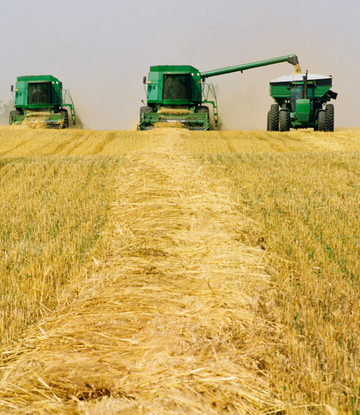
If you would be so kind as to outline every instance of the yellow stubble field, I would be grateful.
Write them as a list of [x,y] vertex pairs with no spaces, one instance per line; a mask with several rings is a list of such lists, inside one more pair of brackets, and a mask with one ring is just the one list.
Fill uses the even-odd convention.
[[[271,269],[272,296],[277,323],[281,329],[281,335],[273,351],[273,357],[263,368],[270,380],[272,393],[289,413],[337,413],[354,413],[359,405],[359,308],[357,300],[359,292],[359,249],[360,129],[342,129],[332,133],[316,133],[307,130],[287,133],[249,132],[187,132],[182,135],[182,151],[208,172],[209,176],[221,180],[241,212],[253,222],[253,228],[243,240],[262,249]],[[1,180],[0,204],[2,289],[1,294],[1,340],[4,352],[30,326],[70,299],[80,273],[108,250],[108,231],[114,226],[111,208],[115,199],[115,178],[128,156],[147,148],[152,133],[125,131],[54,131],[4,127],[0,130]]]

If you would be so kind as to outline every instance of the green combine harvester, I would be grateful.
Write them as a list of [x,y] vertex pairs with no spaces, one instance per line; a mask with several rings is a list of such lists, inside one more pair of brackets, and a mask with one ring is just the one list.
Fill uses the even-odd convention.
[[[242,72],[249,69],[285,62],[298,66],[298,59],[296,55],[289,55],[276,58],[209,71],[201,72],[193,66],[185,65],[173,66],[167,65],[150,67],[148,78],[144,77],[143,81],[147,98],[147,105],[140,108],[140,118],[138,129],[143,130],[148,130],[164,123],[176,123],[191,130],[207,130],[218,127],[218,108],[215,87],[210,83],[205,83],[206,78],[234,72]],[[209,105],[212,109],[212,117],[210,117]],[[210,124],[213,119],[213,125]]]
[[[9,120],[9,124],[20,124],[24,122],[38,122],[52,128],[69,128],[69,117],[68,108],[69,108],[72,125],[76,126],[76,117],[74,104],[69,91],[62,88],[62,83],[56,78],[50,75],[40,75],[38,76],[22,76],[17,78],[15,89],[15,96],[14,100],[16,109],[10,112]],[[11,86],[12,94],[15,87]]]
[[278,78],[270,82],[270,94],[277,104],[272,104],[268,113],[267,122],[267,131],[279,131],[283,132],[288,131],[292,128],[296,129],[303,128],[314,128],[315,131],[334,131],[334,108],[333,104],[327,103],[332,99],[336,99],[337,93],[331,91],[332,83],[332,77],[318,74],[310,74],[307,72]]

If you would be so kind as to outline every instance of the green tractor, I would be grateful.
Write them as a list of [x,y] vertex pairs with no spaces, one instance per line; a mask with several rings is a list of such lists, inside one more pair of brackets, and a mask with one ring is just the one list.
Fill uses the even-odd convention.
[[[209,77],[236,72],[241,72],[248,69],[280,63],[287,62],[293,65],[298,65],[297,55],[290,55],[261,61],[202,72],[192,66],[187,65],[173,66],[168,65],[151,67],[147,80],[144,76],[143,81],[148,102],[140,108],[140,118],[138,130],[147,130],[166,123],[175,123],[191,130],[207,130],[218,127],[218,110],[216,93],[213,84],[204,82]],[[212,109],[212,117],[210,117],[209,105]]]
[[318,74],[296,74],[279,78],[270,82],[270,94],[277,104],[272,104],[268,113],[267,122],[267,130],[284,132],[289,131],[291,127],[295,129],[304,128],[314,128],[314,131],[334,131],[334,106],[329,101],[337,98],[337,93],[330,90],[332,86],[332,77]]
[[[24,122],[39,122],[49,127],[56,128],[69,128],[69,114],[67,108],[69,108],[72,125],[76,126],[76,117],[74,104],[69,91],[64,89],[61,82],[56,78],[50,75],[40,75],[38,76],[22,76],[17,78],[15,89],[15,96],[14,100],[15,104],[15,110],[11,111],[9,118],[9,124],[20,124]],[[12,94],[15,87],[11,86]]]

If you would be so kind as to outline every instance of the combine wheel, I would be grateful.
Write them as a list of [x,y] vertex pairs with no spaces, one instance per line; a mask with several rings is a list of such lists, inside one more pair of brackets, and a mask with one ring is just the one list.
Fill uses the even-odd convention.
[[318,131],[327,131],[326,114],[325,110],[319,110],[318,115]]
[[149,113],[153,112],[153,109],[149,106],[144,106],[140,107],[140,116],[144,113]]
[[69,122],[68,111],[65,109],[63,109],[59,112],[63,115],[64,121],[63,129],[64,128],[69,128]]
[[334,131],[334,108],[333,104],[327,104],[325,108],[326,120],[326,130],[324,131],[328,131],[330,132]]
[[13,121],[12,122],[13,117],[15,117],[21,115],[20,111],[16,110],[12,110],[11,112],[10,110],[9,119],[9,125],[11,125]]
[[271,115],[270,111],[268,111],[267,116],[267,131],[271,131]]
[[197,113],[203,113],[208,114],[209,117],[209,108],[206,106],[198,106],[195,111]]
[[280,110],[279,117],[279,126],[280,132],[285,132],[290,130],[290,115],[288,110],[287,109],[285,110]]
[[146,113],[150,113],[154,111],[153,110],[152,107],[148,106],[143,106],[141,107],[140,108],[140,124],[142,121],[142,114]]
[[279,131],[279,108],[277,104],[272,104],[270,110],[270,130],[268,131]]

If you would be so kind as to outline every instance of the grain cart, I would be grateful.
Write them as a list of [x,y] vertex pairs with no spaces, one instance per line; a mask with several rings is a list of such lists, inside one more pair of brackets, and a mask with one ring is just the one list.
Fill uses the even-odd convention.
[[242,72],[248,69],[275,64],[283,62],[288,62],[294,65],[298,65],[298,60],[296,55],[290,55],[261,61],[202,72],[192,66],[187,65],[175,66],[166,65],[164,66],[151,66],[148,75],[148,79],[143,78],[143,82],[145,86],[145,92],[147,96],[147,105],[140,108],[140,121],[138,127],[141,130],[148,130],[161,123],[177,123],[191,130],[209,130],[214,127],[210,124],[210,111],[208,106],[203,104],[211,105],[212,111],[212,117],[215,128],[218,127],[218,110],[216,93],[213,85],[205,82],[206,79],[214,76],[236,72]]
[[272,104],[268,113],[267,126],[267,131],[287,131],[291,128],[295,129],[312,127],[316,131],[334,131],[334,109],[333,104],[327,103],[332,99],[336,99],[337,93],[330,90],[332,86],[332,77],[318,74],[306,74],[296,74],[275,79],[270,82],[270,94],[277,104]]
[[[10,124],[20,124],[23,122],[36,122],[44,123],[46,126],[54,128],[69,128],[69,114],[67,108],[69,108],[73,126],[76,124],[76,117],[73,100],[68,90],[63,89],[62,84],[58,79],[50,75],[40,75],[38,76],[22,76],[17,78],[15,89],[15,96],[14,100],[16,109],[10,112],[9,121]],[[15,87],[11,86],[12,94]]]

